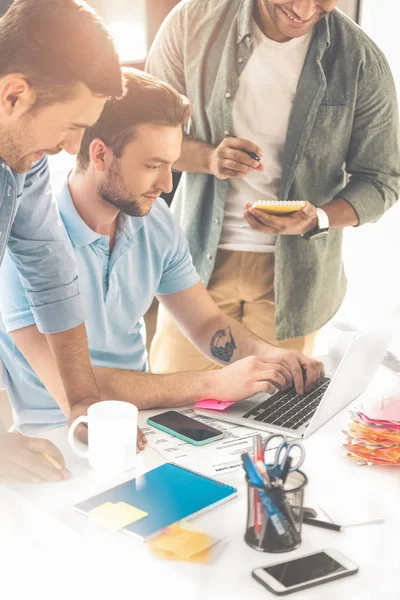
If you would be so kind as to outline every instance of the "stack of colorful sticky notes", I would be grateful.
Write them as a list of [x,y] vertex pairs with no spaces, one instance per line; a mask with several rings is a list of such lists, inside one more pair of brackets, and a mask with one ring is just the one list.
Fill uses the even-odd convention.
[[170,526],[159,536],[148,544],[152,554],[158,558],[166,560],[171,560],[206,564],[210,562],[212,558],[212,549],[219,539],[198,531],[195,531],[191,525],[183,522]]
[[362,408],[351,410],[352,420],[345,432],[347,439],[345,447],[348,451],[348,456],[357,460],[359,464],[400,465],[400,398],[391,397],[379,402],[379,404],[366,413]]

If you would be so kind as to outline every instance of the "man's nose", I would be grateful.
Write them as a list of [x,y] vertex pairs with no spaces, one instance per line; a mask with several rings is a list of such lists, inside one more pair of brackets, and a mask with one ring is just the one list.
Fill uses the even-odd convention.
[[84,133],[83,129],[75,132],[70,132],[58,146],[67,152],[72,155],[77,154],[79,151],[82,139]]
[[299,16],[301,20],[306,21],[310,19],[316,15],[319,11],[317,4],[314,0],[299,0],[292,3],[292,9],[295,14]]
[[164,173],[160,174],[160,176],[157,181],[155,185],[158,189],[161,189],[163,193],[170,193],[173,189],[173,180],[172,173],[171,169],[169,169]]

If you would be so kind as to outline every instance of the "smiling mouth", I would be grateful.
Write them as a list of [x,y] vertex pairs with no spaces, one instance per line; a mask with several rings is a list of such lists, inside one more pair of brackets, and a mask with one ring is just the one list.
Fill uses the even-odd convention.
[[304,21],[300,19],[295,17],[286,10],[283,6],[279,5],[279,8],[284,12],[287,17],[295,23],[300,25],[301,24],[305,25],[306,24],[314,20],[318,15],[316,14],[309,19],[308,19]]

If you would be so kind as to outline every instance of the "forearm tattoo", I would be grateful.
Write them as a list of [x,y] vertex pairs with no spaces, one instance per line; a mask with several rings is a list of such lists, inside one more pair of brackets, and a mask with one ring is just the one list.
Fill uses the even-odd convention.
[[236,349],[236,345],[230,327],[225,328],[217,331],[213,336],[211,341],[210,348],[212,356],[221,361],[225,362],[229,362],[233,355],[234,350]]

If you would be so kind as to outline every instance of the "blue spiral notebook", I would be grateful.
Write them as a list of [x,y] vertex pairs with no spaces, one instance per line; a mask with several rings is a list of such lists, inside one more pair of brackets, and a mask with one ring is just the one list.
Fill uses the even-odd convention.
[[156,536],[166,527],[184,519],[198,515],[236,496],[237,492],[236,488],[172,463],[167,463],[138,477],[84,501],[74,506],[76,510],[87,515],[95,508],[107,502],[117,503],[122,502],[146,512],[148,516],[125,527],[121,531],[127,534],[139,537],[143,540],[148,540]]

